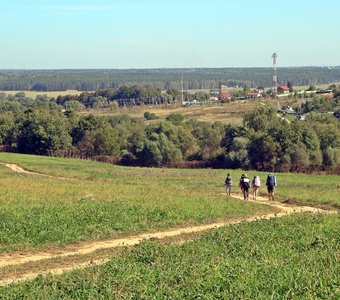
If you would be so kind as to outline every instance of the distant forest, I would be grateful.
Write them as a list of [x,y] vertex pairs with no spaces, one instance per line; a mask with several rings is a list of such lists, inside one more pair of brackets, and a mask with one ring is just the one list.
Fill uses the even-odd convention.
[[[221,84],[233,87],[243,87],[246,85],[249,87],[267,87],[271,86],[272,68],[197,68],[195,69],[129,69],[121,70],[115,69],[81,70],[0,70],[0,90],[23,90],[46,91],[57,91],[70,90],[91,91],[110,88],[118,88],[124,85],[146,85],[164,90],[182,88],[181,79],[183,75],[184,89],[217,89]],[[340,82],[340,66],[331,68],[325,67],[302,67],[278,68],[278,78],[279,84],[286,84],[289,80],[294,86],[303,85],[315,85],[336,82]]]

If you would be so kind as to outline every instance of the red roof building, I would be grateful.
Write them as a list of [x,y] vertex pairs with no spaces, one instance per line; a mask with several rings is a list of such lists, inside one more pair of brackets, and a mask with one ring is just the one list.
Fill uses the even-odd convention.
[[226,93],[220,92],[218,96],[218,99],[221,100],[230,100],[232,99],[232,95],[230,93]]
[[261,98],[262,96],[263,95],[259,92],[249,92],[246,97],[249,98]]
[[287,86],[279,86],[277,89],[278,93],[283,94],[289,93],[290,91],[289,87]]

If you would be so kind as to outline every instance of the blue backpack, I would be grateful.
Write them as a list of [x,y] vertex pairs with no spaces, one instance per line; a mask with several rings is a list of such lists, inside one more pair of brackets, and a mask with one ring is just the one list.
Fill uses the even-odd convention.
[[270,186],[276,186],[276,177],[273,175],[269,174],[267,178],[267,185]]

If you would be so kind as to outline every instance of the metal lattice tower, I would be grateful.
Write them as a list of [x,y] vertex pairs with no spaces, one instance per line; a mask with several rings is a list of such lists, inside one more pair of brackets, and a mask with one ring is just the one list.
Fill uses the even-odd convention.
[[272,85],[272,96],[275,97],[276,97],[277,93],[277,73],[276,64],[277,54],[275,51],[272,55],[273,65],[273,72],[272,76],[273,74]]

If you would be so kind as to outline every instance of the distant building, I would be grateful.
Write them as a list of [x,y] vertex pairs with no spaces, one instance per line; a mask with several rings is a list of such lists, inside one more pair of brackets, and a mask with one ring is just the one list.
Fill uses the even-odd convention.
[[262,97],[262,93],[258,92],[249,92],[246,97],[247,98],[260,98]]
[[185,101],[181,104],[184,106],[188,106],[197,105],[199,102],[195,99],[190,101]]
[[290,93],[290,90],[288,86],[280,86],[277,88],[277,92],[280,94],[286,94]]
[[230,100],[232,99],[232,95],[230,93],[224,92],[220,92],[218,95],[218,99],[221,100]]
[[287,108],[283,110],[282,111],[287,114],[296,114],[296,112],[291,106],[287,106]]

